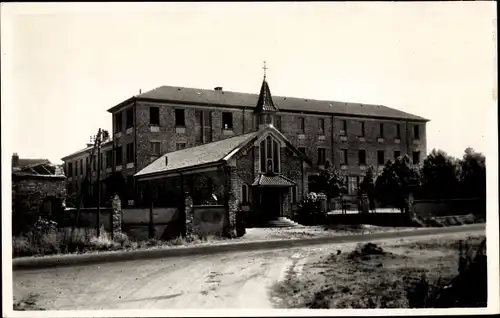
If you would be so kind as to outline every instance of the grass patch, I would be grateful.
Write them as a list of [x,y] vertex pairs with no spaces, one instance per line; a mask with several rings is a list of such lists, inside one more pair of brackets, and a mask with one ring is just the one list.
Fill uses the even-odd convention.
[[[437,302],[433,302],[444,287],[454,283],[459,272],[461,255],[464,245],[455,234],[438,238],[405,240],[395,244],[384,244],[378,245],[371,243],[359,245],[353,250],[346,252],[338,251],[329,255],[323,255],[307,264],[300,279],[289,277],[282,283],[276,285],[272,292],[273,296],[280,299],[283,307],[290,308],[396,308],[439,307]],[[470,246],[477,247],[484,238],[484,236],[472,236],[466,240]]]

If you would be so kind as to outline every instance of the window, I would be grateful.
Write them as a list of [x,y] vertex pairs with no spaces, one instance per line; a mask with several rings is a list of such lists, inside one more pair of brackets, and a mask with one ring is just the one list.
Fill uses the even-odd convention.
[[420,152],[418,151],[414,152],[413,153],[413,164],[419,164],[420,162]]
[[181,150],[186,148],[186,143],[176,143],[176,150]]
[[291,186],[291,193],[292,191],[291,198],[291,203],[293,204],[297,203],[297,186],[293,186],[292,188]]
[[396,150],[394,152],[394,160],[397,160],[401,155],[400,151]]
[[319,132],[320,134],[324,134],[325,128],[325,123],[324,118],[319,118],[318,122],[319,128]]
[[304,147],[299,147],[298,150],[300,152],[305,155],[306,155],[306,148]]
[[248,202],[248,186],[245,184],[243,184],[242,187],[242,202],[243,204],[247,204]]
[[341,149],[341,165],[347,165],[348,163],[348,156],[347,149]]
[[385,124],[381,123],[379,125],[379,137],[383,138],[384,136],[384,125]]
[[347,135],[347,120],[342,120],[342,126],[341,135]]
[[118,146],[115,150],[116,154],[115,153],[116,166],[121,166],[123,163],[123,157],[122,146]]
[[122,112],[115,114],[115,132],[117,132],[117,133],[122,131]]
[[131,163],[134,162],[134,144],[132,143],[128,143],[126,146],[126,161],[127,163]]
[[384,150],[378,150],[377,153],[377,159],[378,165],[384,165],[385,163],[385,157],[384,159],[385,155]]
[[68,170],[67,168],[68,177],[72,177],[73,175],[73,163],[71,162],[69,163],[68,164]]
[[261,173],[266,172],[271,173],[269,172],[279,173],[280,169],[280,152],[279,154],[280,148],[278,142],[269,136],[267,138],[261,141],[260,146],[260,153]]
[[75,161],[75,171],[74,174],[76,178],[78,175],[78,163],[79,162]]
[[306,132],[305,131],[305,118],[301,117],[300,119],[299,117],[299,131],[302,133]]
[[348,194],[350,194],[351,195],[356,193],[359,185],[359,176],[349,176],[348,179]]
[[359,150],[358,155],[359,165],[366,165],[366,150],[362,149],[363,150]]
[[420,140],[420,132],[419,127],[421,126],[417,125],[415,125],[413,126],[414,134],[414,138],[418,140],[419,138]]
[[150,142],[151,152],[152,156],[153,155],[159,156],[161,153],[161,148],[160,150],[161,144],[160,142]]
[[318,153],[318,165],[325,165],[326,159],[326,153],[325,148],[319,148],[317,149]]
[[133,127],[133,120],[134,120],[133,116],[134,116],[133,112],[133,108],[130,108],[126,110],[126,127],[127,129]]
[[85,167],[86,171],[90,170],[89,159],[89,157],[88,157],[86,158],[85,159]]
[[276,114],[275,119],[275,125],[276,123],[275,127],[279,130],[281,131],[282,127],[281,122],[281,116],[277,116]]
[[108,150],[107,152],[106,150],[106,168],[111,168],[112,166],[112,150]]
[[[92,162],[92,167],[93,171],[96,171],[96,161],[98,160],[94,159]],[[101,155],[102,157],[102,154]]]
[[185,127],[185,118],[184,109],[175,109],[175,126],[178,127]]
[[159,126],[160,124],[159,107],[150,107],[150,125],[152,125]]
[[104,157],[104,153],[101,153],[100,156],[100,168],[102,171],[105,167]]
[[365,137],[365,123],[363,122],[361,122],[361,137]]
[[80,162],[80,174],[83,175],[83,159],[81,159]]
[[401,129],[400,124],[396,124],[396,138],[399,139],[400,139],[401,135]]
[[223,129],[228,130],[232,130],[233,128],[233,114],[230,112],[223,112],[222,115],[222,121]]

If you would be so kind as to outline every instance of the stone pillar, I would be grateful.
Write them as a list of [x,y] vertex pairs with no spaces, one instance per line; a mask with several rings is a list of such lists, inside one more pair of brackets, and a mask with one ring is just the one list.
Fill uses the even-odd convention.
[[121,204],[121,200],[118,196],[116,194],[112,200],[113,217],[112,218],[113,222],[112,227],[112,232],[113,238],[115,238],[120,237],[118,236],[122,234],[122,215]]
[[235,191],[238,191],[237,187],[238,183],[238,179],[236,167],[232,166],[228,166],[226,172],[226,182],[227,186],[226,195],[226,201],[227,203],[226,208],[228,212],[228,223],[226,227],[225,232],[226,236],[232,238],[236,238],[236,215],[238,211],[239,207],[239,203],[237,198],[235,195]]
[[190,235],[194,232],[194,228],[193,223],[194,215],[192,205],[193,207],[193,202],[192,198],[189,193],[185,193],[185,204],[186,224],[186,235]]

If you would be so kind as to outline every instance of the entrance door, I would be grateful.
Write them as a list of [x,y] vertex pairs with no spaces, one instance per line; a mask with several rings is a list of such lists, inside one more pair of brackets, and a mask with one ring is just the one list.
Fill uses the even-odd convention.
[[262,203],[262,208],[265,217],[271,219],[280,217],[282,214],[281,195],[281,191],[278,189],[261,189]]

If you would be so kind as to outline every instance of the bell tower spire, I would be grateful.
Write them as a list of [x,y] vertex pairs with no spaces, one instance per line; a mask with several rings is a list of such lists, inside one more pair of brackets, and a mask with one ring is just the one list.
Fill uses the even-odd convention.
[[264,65],[262,69],[264,70],[263,82],[262,83],[260,93],[254,113],[257,118],[258,122],[258,127],[260,127],[274,124],[274,118],[276,113],[279,109],[277,107],[274,103],[267,80],[267,70],[268,70],[265,60]]

